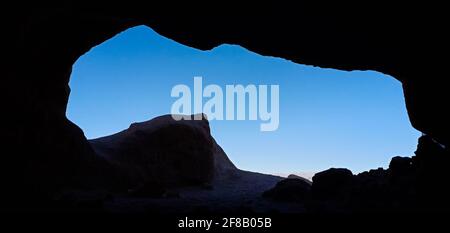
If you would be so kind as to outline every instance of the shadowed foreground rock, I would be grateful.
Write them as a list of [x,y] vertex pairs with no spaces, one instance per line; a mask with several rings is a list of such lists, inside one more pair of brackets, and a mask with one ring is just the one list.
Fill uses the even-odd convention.
[[304,202],[310,198],[311,190],[311,183],[308,182],[302,179],[296,178],[287,178],[277,183],[275,187],[263,193],[263,197],[278,201]]
[[317,173],[313,177],[313,185],[312,190],[314,198],[323,199],[340,199],[345,198],[346,194],[350,191],[353,180],[353,175],[351,171],[347,169],[339,168],[333,168]]
[[450,178],[450,174],[446,168],[450,165],[450,155],[448,150],[428,136],[421,136],[414,157],[393,157],[387,170],[381,168],[354,175],[349,170],[333,168],[316,174],[313,179],[310,198],[304,198],[307,194],[298,192],[297,197],[283,196],[280,188],[290,182],[288,178],[279,182],[275,188],[265,193],[273,196],[274,191],[278,191],[277,195],[284,201],[294,201],[302,198],[307,207],[307,211],[316,213],[333,212],[400,212],[449,211],[450,205],[450,190],[446,187]]

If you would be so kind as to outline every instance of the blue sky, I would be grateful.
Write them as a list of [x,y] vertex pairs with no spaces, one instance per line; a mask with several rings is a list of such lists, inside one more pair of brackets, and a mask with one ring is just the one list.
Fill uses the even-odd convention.
[[224,88],[228,84],[269,84],[280,85],[280,125],[276,132],[260,132],[260,121],[211,121],[212,134],[234,163],[242,169],[268,173],[288,173],[321,171],[331,167],[346,167],[355,172],[387,166],[391,157],[398,155],[411,156],[414,152],[419,134],[410,124],[407,115],[400,82],[388,76],[372,71],[359,71],[347,72],[296,64],[279,58],[261,56],[235,45],[222,45],[210,51],[201,51],[177,43],[159,35],[148,27],[140,26],[128,30],[94,48],[75,63],[70,82],[71,91],[67,113],[68,118],[81,127],[88,138],[104,136],[126,129],[131,123],[148,120],[159,115],[168,114],[175,99],[170,96],[171,88],[179,83],[193,87],[193,76],[203,76],[203,85],[216,84]]

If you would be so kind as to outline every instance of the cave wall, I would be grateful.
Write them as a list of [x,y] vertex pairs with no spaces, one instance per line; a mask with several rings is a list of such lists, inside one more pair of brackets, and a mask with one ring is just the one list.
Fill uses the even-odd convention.
[[330,5],[320,1],[314,5],[299,3],[295,5],[277,3],[252,5],[240,4],[189,6],[174,3],[169,7],[154,5],[142,5],[132,0],[119,4],[100,5],[92,3],[88,5],[74,4],[15,6],[6,9],[11,14],[4,14],[4,55],[8,60],[3,63],[4,69],[2,90],[6,120],[6,146],[1,167],[1,177],[11,189],[14,197],[18,193],[27,191],[32,184],[38,191],[46,187],[68,185],[68,180],[81,184],[93,176],[101,177],[108,173],[107,165],[102,172],[95,171],[98,165],[87,168],[86,164],[104,164],[93,155],[81,130],[65,118],[65,113],[70,89],[68,85],[72,66],[76,60],[90,49],[128,28],[139,25],[147,25],[162,35],[185,45],[206,51],[224,43],[237,44],[262,55],[281,57],[297,63],[344,70],[375,70],[389,75],[402,82],[407,110],[413,126],[446,146],[450,144],[449,120],[447,108],[449,95],[448,86],[445,81],[445,60],[435,54],[448,54],[448,38],[443,31],[446,15],[440,7],[406,5],[399,7],[380,3],[369,5]]

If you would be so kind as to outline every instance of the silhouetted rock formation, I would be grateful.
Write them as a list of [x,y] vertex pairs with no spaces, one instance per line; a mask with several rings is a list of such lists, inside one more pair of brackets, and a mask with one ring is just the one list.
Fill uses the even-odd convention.
[[278,207],[264,201],[260,197],[262,192],[275,185],[282,178],[274,176],[239,170],[212,137],[207,119],[191,121],[182,120],[176,121],[169,115],[164,115],[145,122],[131,124],[129,128],[118,133],[89,141],[97,158],[105,163],[109,169],[105,173],[100,175],[101,179],[93,181],[90,189],[62,188],[49,200],[47,208],[58,211],[123,212],[124,207],[129,212],[173,213],[188,212],[205,212],[224,213],[244,211],[266,212],[275,208],[282,212],[285,207]]
[[151,186],[175,186],[193,184],[201,184],[210,182],[214,174],[214,153],[217,146],[210,134],[209,122],[205,119],[201,120],[183,120],[177,121],[173,119],[171,115],[164,115],[142,123],[133,123],[128,129],[113,135],[91,140],[89,140],[96,153],[125,172],[129,180],[130,186],[138,186],[142,185]]
[[277,183],[275,187],[263,193],[263,197],[272,199],[277,201],[304,202],[310,198],[311,190],[311,184],[303,179],[299,178],[287,178]]
[[347,169],[339,168],[333,168],[317,173],[313,177],[313,184],[312,191],[315,198],[322,199],[326,199],[345,198],[345,195],[349,192],[351,188],[351,184],[353,183],[353,175],[351,171]]
[[281,196],[283,201],[292,201],[303,200],[309,212],[369,212],[380,211],[400,212],[445,211],[449,211],[450,205],[449,197],[450,191],[444,186],[450,178],[450,174],[446,168],[450,163],[449,151],[428,136],[423,136],[419,139],[418,148],[413,157],[393,157],[387,170],[381,168],[354,175],[348,169],[337,169],[333,168],[316,174],[313,179],[310,198],[303,198],[310,195],[302,191],[297,197],[285,197],[281,187],[286,186],[290,179],[279,182],[275,188],[266,192],[265,196]]
[[[142,203],[162,201],[153,207],[148,211],[164,213],[172,211],[190,212],[234,212],[244,209],[253,212],[262,192],[275,184],[280,178],[275,176],[260,174],[239,170],[230,160],[223,150],[215,141],[210,133],[209,123],[205,116],[202,120],[174,120],[171,115],[164,115],[145,122],[134,123],[127,129],[115,134],[89,141],[97,155],[104,159],[114,167],[117,173],[125,177],[125,181],[127,192],[122,191],[117,193],[127,198],[122,202],[129,203],[137,202],[133,198],[143,199]],[[117,211],[117,207],[113,206],[107,211]],[[133,213],[139,210],[135,207],[129,207]]]
[[380,169],[362,173],[356,176],[357,180],[354,190],[352,208],[357,210],[396,211],[449,211],[450,203],[448,197],[450,193],[443,185],[450,179],[450,175],[446,168],[450,163],[449,151],[434,141],[428,136],[422,136],[419,140],[418,146],[413,158],[395,157],[391,160],[388,170],[384,170]]
[[[409,3],[399,9],[391,4],[373,4],[369,7],[345,6],[341,1],[336,5],[320,2],[313,5],[304,3],[293,6],[288,4],[274,3],[247,7],[241,3],[237,5],[221,5],[224,9],[211,5],[194,6],[194,2],[189,2],[191,11],[179,5],[166,8],[155,5],[149,7],[133,1],[128,1],[118,4],[74,3],[55,6],[42,4],[28,5],[20,4],[4,8],[3,21],[4,46],[3,55],[5,59],[3,74],[2,94],[6,138],[0,171],[0,182],[6,189],[1,194],[2,207],[18,208],[31,204],[45,206],[44,199],[55,191],[68,186],[83,187],[114,180],[109,176],[116,176],[116,169],[103,159],[96,157],[81,130],[64,117],[70,90],[68,84],[72,66],[77,59],[92,48],[128,28],[143,24],[152,28],[162,35],[193,48],[207,50],[224,43],[237,44],[259,54],[285,58],[297,63],[346,70],[374,70],[388,74],[402,82],[407,109],[412,125],[448,148],[450,144],[449,114],[446,108],[450,93],[441,76],[446,73],[445,59],[435,55],[436,50],[443,55],[448,53],[448,36],[445,30],[448,15],[445,11],[446,7],[437,7],[433,4],[433,14],[426,17],[416,17],[429,10],[427,5]],[[417,192],[424,198],[431,189],[433,194],[444,188],[446,173],[449,163],[436,163],[446,157],[429,152],[412,162],[418,175]],[[106,176],[109,180],[101,181]],[[369,176],[379,174],[372,172]]]

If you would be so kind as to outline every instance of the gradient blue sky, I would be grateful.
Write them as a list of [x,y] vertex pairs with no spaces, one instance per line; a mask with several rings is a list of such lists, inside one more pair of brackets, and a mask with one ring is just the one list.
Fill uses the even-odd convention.
[[331,167],[348,167],[354,172],[387,166],[391,157],[398,155],[411,156],[415,149],[419,132],[412,128],[407,116],[400,82],[388,76],[372,71],[361,71],[347,72],[295,64],[284,59],[260,56],[241,47],[232,45],[222,45],[210,51],[201,51],[177,43],[159,35],[148,27],[140,26],[128,30],[94,48],[78,60],[74,66],[70,82],[71,91],[67,113],[68,118],[81,127],[88,138],[94,138],[111,134],[127,128],[131,123],[148,120],[159,115],[168,114],[175,99],[170,96],[173,85],[184,84],[193,87],[193,76],[202,76],[204,85],[215,84],[224,87],[228,84],[278,84],[280,88],[280,128],[273,132],[259,132],[260,121],[211,121],[212,134],[234,163],[242,169],[268,173],[289,173],[321,171]]

